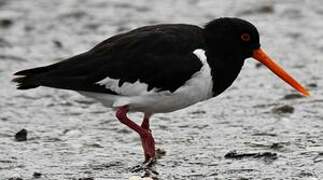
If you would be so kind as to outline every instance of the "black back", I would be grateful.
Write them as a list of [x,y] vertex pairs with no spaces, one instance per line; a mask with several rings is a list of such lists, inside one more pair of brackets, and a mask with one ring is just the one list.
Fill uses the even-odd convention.
[[192,75],[200,69],[202,65],[199,59],[193,53],[194,49],[204,48],[203,32],[201,28],[192,25],[176,24],[164,25],[148,26],[136,29],[129,32],[114,36],[102,42],[89,51],[50,66],[17,72],[16,75],[26,75],[26,77],[14,79],[19,83],[19,89],[26,89],[40,86],[46,86],[67,89],[109,93],[114,94],[115,93],[95,83],[107,77],[120,80],[119,87],[125,82],[133,83],[138,80],[148,84],[148,90],[155,88],[162,90],[168,90],[173,92],[186,82]]

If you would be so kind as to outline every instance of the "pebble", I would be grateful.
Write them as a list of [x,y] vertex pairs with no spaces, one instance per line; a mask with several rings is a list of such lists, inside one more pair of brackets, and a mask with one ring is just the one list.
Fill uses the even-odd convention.
[[156,148],[156,153],[157,159],[159,159],[166,155],[166,151],[162,149],[158,148],[157,150]]
[[267,152],[250,153],[242,153],[238,152],[235,150],[229,152],[223,156],[227,159],[239,159],[251,157],[254,158],[260,158],[264,157],[265,158],[269,158],[274,160],[278,158],[277,155],[277,153]]
[[34,172],[33,174],[33,178],[39,178],[43,175],[42,174],[38,172]]
[[202,110],[195,110],[197,111],[193,111],[189,114],[194,114],[198,115],[202,114],[206,114],[206,111]]
[[278,142],[277,143],[273,143],[270,147],[271,149],[278,150],[284,148],[283,144]]
[[8,19],[1,19],[0,22],[0,27],[4,28],[8,28],[13,24],[12,20]]
[[273,108],[272,111],[274,113],[278,114],[289,113],[293,113],[295,109],[293,109],[295,108],[289,105],[284,105],[282,106]]
[[62,42],[58,40],[53,40],[54,45],[58,48],[62,48],[63,46]]
[[318,86],[316,83],[311,83],[307,84],[308,87],[315,88]]
[[21,130],[15,134],[15,140],[19,142],[22,141],[26,141],[27,139],[27,130],[25,129],[23,129]]
[[284,96],[283,99],[288,100],[300,98],[303,98],[303,96],[299,94],[288,94]]
[[16,177],[12,177],[12,178],[7,179],[9,180],[24,180],[22,178]]
[[256,7],[251,8],[253,9],[246,9],[241,11],[236,14],[239,15],[244,15],[261,14],[270,14],[274,13],[274,7],[272,3],[267,3],[269,4],[261,4],[263,5]]

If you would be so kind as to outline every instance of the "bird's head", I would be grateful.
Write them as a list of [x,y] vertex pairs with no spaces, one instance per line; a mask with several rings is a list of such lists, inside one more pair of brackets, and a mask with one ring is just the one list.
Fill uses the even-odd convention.
[[[299,83],[281,67],[271,58],[270,58],[260,46],[260,40],[258,31],[256,27],[248,21],[237,18],[232,18],[226,17],[222,18],[216,19],[210,22],[205,26],[205,30],[206,42],[208,46],[213,49],[218,49],[213,52],[220,53],[216,56],[229,57],[235,57],[233,58],[228,58],[228,61],[243,61],[246,59],[251,57],[260,62],[270,69],[270,70],[305,96],[309,96],[309,92]],[[228,62],[231,64],[235,63],[239,64],[244,62]]]

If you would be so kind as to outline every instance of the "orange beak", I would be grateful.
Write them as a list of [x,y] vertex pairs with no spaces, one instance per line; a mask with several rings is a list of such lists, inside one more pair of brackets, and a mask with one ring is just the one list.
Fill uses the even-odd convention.
[[265,51],[260,48],[259,48],[255,50],[254,49],[252,57],[259,61],[266,66],[274,73],[283,80],[293,87],[303,95],[305,96],[309,96],[310,95],[308,91],[299,83],[291,76],[281,67],[272,59],[265,53]]

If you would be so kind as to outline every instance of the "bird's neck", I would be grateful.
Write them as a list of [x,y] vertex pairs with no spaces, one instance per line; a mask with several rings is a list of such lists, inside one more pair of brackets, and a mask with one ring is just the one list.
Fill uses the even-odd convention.
[[214,51],[208,51],[206,52],[207,56],[207,60],[210,66],[213,83],[213,96],[217,96],[229,87],[231,86],[231,85],[237,77],[244,63],[244,59],[230,54],[225,55],[220,53],[209,53],[212,52],[220,52],[216,50]]

